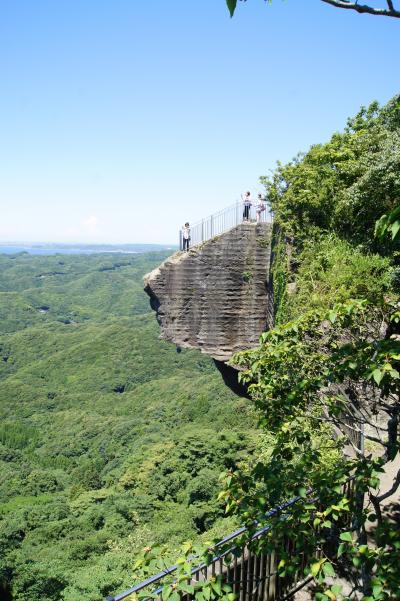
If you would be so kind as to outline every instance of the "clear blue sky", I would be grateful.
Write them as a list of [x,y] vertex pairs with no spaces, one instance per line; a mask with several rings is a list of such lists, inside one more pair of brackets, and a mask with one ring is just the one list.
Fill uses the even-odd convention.
[[318,0],[274,0],[272,6],[260,0],[240,2],[234,18],[230,19],[223,0],[5,0],[0,5],[0,240],[86,242],[175,242],[177,227],[187,220],[192,222],[232,203],[244,189],[258,191],[258,177],[272,170],[276,160],[286,161],[311,144],[329,139],[332,132],[343,128],[348,117],[375,98],[383,104],[399,90],[400,20],[354,14],[328,6]]

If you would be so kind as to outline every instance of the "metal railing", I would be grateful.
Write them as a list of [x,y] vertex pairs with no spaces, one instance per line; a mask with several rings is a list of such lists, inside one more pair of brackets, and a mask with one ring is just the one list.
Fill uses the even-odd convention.
[[[241,528],[217,543],[214,548],[215,554],[209,564],[202,563],[193,568],[191,582],[205,581],[214,576],[222,575],[225,582],[231,586],[239,601],[282,601],[290,596],[296,591],[301,589],[309,582],[308,578],[303,580],[295,575],[291,577],[278,577],[278,567],[281,557],[277,551],[257,551],[257,543],[271,531],[272,526],[266,526],[255,532],[244,544],[239,546],[239,539],[247,532],[246,528]],[[135,598],[136,594],[145,589],[149,590],[149,598],[161,599],[163,580],[177,570],[177,566],[173,566],[116,595],[107,597],[106,601],[121,601],[130,597]],[[310,500],[313,491],[309,489],[306,499],[298,496],[266,513],[266,519],[279,515],[285,520],[292,506],[300,502]],[[355,498],[354,478],[350,478],[343,485],[343,493],[349,498]],[[289,535],[283,545],[284,553],[289,554],[294,551]],[[192,596],[184,593],[181,597],[183,601],[190,601]],[[307,557],[302,555],[302,568],[306,567]],[[241,553],[235,553],[239,548]]]
[[[194,225],[190,225],[190,247],[200,244],[214,237],[224,233],[237,226],[241,223],[245,221],[244,205],[242,201],[237,201],[236,203],[195,223]],[[249,208],[248,221],[253,222],[272,222],[272,215],[266,203],[264,203],[266,209],[258,214],[255,203]],[[179,232],[179,248],[183,251],[183,234],[182,229]]]

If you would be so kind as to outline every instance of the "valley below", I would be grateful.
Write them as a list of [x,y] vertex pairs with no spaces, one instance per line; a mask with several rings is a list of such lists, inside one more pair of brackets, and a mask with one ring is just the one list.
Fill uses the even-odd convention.
[[0,598],[5,601],[98,600],[118,589],[131,584],[135,556],[145,545],[169,542],[172,548],[184,540],[222,536],[237,525],[233,517],[225,518],[223,507],[216,500],[219,473],[247,459],[257,445],[256,419],[250,401],[233,394],[224,384],[211,359],[193,350],[177,351],[174,345],[159,340],[159,329],[143,289],[142,277],[168,256],[169,250],[140,254],[108,254],[32,256],[27,254],[0,255]]

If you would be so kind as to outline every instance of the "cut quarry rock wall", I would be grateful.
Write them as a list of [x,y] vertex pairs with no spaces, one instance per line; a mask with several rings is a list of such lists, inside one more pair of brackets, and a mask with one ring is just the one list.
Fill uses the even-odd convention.
[[162,338],[184,348],[197,348],[218,361],[228,361],[236,351],[256,347],[261,333],[272,326],[273,318],[272,288],[270,284],[271,224],[245,223],[186,252],[179,252],[168,258],[156,269],[144,277],[145,290],[150,297],[152,308],[156,311]]

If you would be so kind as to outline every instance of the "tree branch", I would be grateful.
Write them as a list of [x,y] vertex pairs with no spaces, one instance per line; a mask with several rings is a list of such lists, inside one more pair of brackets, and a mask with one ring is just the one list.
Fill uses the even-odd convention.
[[400,469],[397,473],[396,477],[391,488],[385,493],[381,495],[375,497],[378,502],[380,503],[384,500],[389,497],[396,492],[400,485]]
[[[347,422],[341,420],[337,417],[330,417],[326,416],[322,417],[312,416],[314,415],[307,414],[307,418],[317,421],[327,423],[331,423],[339,429],[341,433],[348,441],[357,451],[361,452],[357,447],[356,448],[341,427],[346,428],[358,434],[363,434],[364,438],[372,442],[379,444],[384,447],[386,446],[386,443],[380,438],[375,437],[362,431],[359,427],[350,426]],[[382,430],[382,428],[378,428]]]
[[387,454],[389,459],[394,459],[397,453],[397,443],[398,421],[398,410],[391,418],[388,422],[388,435]]
[[373,506],[378,520],[378,524],[381,525],[383,520],[380,504],[376,496],[369,492],[369,498]]
[[368,5],[360,5],[356,2],[352,2],[349,0],[320,0],[335,7],[346,9],[353,10],[359,13],[364,13],[373,15],[378,16],[387,16],[391,17],[400,18],[400,11],[395,9],[391,0],[387,0],[388,9],[380,8],[375,8]]

